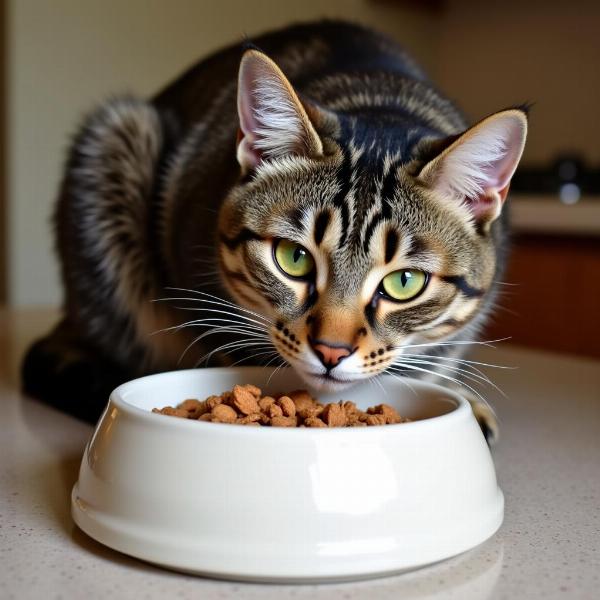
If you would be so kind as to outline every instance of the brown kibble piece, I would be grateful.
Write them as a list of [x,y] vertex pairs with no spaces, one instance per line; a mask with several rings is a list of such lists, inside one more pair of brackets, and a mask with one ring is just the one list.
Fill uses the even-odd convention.
[[213,409],[217,405],[221,404],[223,399],[222,396],[212,395],[207,398],[205,402],[205,406],[209,411]]
[[297,420],[295,416],[276,416],[271,419],[271,426],[276,427],[297,427]]
[[350,426],[354,426],[356,423],[360,423],[359,416],[357,413],[351,413],[350,415],[346,415],[347,421],[347,425]]
[[220,404],[225,404],[234,408],[235,408],[235,406],[233,400],[233,395],[231,391],[226,391],[219,395],[221,400]]
[[402,419],[395,409],[389,405],[385,404],[381,404],[374,407],[367,408],[367,414],[374,414],[383,415],[387,424],[398,423],[402,422]]
[[206,412],[199,417],[198,420],[203,421],[212,421],[212,413],[210,412]]
[[182,418],[188,418],[188,411],[177,408],[171,406],[167,406],[162,409],[153,409],[153,412],[157,412],[164,415],[177,417]]
[[204,413],[209,411],[209,408],[207,407],[205,402],[201,402],[196,399],[187,399],[179,405],[178,408],[187,411],[190,419],[196,419]]
[[280,417],[283,416],[283,412],[281,407],[277,404],[273,404],[269,407],[268,412],[268,416],[272,418]]
[[201,405],[202,404],[199,400],[195,399],[187,399],[178,405],[178,408],[188,411],[194,411],[198,409]]
[[322,418],[329,427],[342,427],[346,426],[347,422],[346,414],[342,406],[336,403],[332,403],[325,406],[322,413]]
[[247,384],[243,386],[241,387],[243,387],[257,399],[261,397],[261,389],[251,384]]
[[267,414],[263,413],[259,413],[259,420],[262,425],[268,425],[270,422],[271,417]]
[[259,412],[254,414],[248,415],[237,419],[237,423],[245,425],[246,424],[254,423],[260,421],[262,416]]
[[307,391],[303,390],[296,390],[289,393],[287,397],[290,397],[294,403],[297,411],[307,408],[315,406],[315,401]]
[[237,417],[237,413],[232,407],[225,404],[221,404],[216,406],[212,411],[212,418],[213,422],[215,421],[225,423],[232,423],[236,421]]
[[386,419],[386,423],[390,424],[397,423],[401,423],[402,419],[396,410],[392,407],[386,404],[381,404],[381,413]]
[[307,427],[315,427],[320,428],[327,427],[326,423],[318,417],[310,417],[306,419],[305,418],[304,425]]
[[296,405],[290,397],[286,396],[282,396],[277,401],[282,410],[283,415],[290,417],[296,415]]
[[380,414],[368,414],[366,420],[367,425],[382,425],[386,424],[386,419],[384,415]]
[[347,425],[354,425],[355,423],[359,422],[359,418],[362,413],[356,406],[355,403],[348,401],[342,403],[342,407],[346,415]]
[[297,413],[301,418],[305,419],[313,417],[317,417],[321,415],[324,409],[323,405],[316,404],[300,409],[297,408]]
[[247,415],[260,412],[260,408],[255,396],[245,388],[248,386],[242,386],[236,385],[233,389],[233,403],[238,410],[240,412]]
[[270,396],[266,396],[257,401],[260,408],[262,412],[267,412],[270,406],[276,402],[275,398],[274,398]]
[[350,401],[346,401],[341,403],[342,407],[344,410],[347,416],[353,415],[357,415],[360,412],[355,403]]

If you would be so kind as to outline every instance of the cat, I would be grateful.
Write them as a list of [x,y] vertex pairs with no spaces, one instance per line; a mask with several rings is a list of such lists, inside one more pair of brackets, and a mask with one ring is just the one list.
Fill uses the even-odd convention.
[[505,199],[525,144],[528,108],[519,106],[494,113],[469,127],[462,113],[432,85],[416,62],[393,40],[360,26],[336,20],[296,25],[257,37],[252,44],[234,45],[199,62],[150,101],[130,96],[110,98],[84,119],[69,152],[54,219],[65,294],[63,318],[54,330],[31,347],[22,366],[25,391],[90,422],[97,419],[113,386],[146,373],[197,365],[225,365],[241,361],[290,365],[315,389],[338,390],[385,372],[429,378],[453,385],[458,379],[466,386],[485,434],[491,439],[497,436],[496,420],[473,383],[483,377],[463,358],[491,311],[506,258],[507,235]]

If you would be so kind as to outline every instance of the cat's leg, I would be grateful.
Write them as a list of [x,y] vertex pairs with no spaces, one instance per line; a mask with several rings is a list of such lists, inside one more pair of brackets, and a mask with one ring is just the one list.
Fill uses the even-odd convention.
[[499,428],[497,418],[490,406],[474,395],[467,390],[461,389],[460,392],[470,403],[475,417],[481,428],[483,435],[490,446],[496,444],[499,438]]
[[73,325],[64,319],[50,333],[33,344],[27,352],[22,367],[22,377],[24,392],[89,423],[95,423],[107,403],[110,392],[116,387],[131,377],[124,369],[79,337]]

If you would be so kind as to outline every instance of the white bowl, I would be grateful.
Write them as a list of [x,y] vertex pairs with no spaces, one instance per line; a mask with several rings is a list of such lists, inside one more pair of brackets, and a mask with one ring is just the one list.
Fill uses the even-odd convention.
[[498,487],[491,455],[467,400],[441,387],[408,379],[415,393],[394,377],[381,378],[386,394],[378,387],[367,384],[336,394],[318,394],[320,401],[353,400],[363,409],[385,401],[414,422],[395,425],[331,429],[250,427],[185,420],[151,413],[150,408],[176,404],[190,397],[202,398],[232,388],[235,383],[253,383],[273,392],[305,387],[291,370],[279,370],[266,386],[271,370],[257,367],[169,372],[134,380],[116,388],[85,450],[77,482],[72,491],[72,515],[78,526],[97,541],[130,555],[177,570],[233,579],[294,582],[356,579],[410,569],[447,558],[479,545],[496,531],[503,520],[503,495]]

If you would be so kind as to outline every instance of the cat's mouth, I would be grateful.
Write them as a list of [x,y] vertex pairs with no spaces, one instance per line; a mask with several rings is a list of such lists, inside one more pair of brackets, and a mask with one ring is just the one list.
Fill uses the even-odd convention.
[[316,388],[325,391],[335,391],[349,387],[356,383],[359,379],[343,379],[336,376],[330,372],[320,372],[322,373],[303,371],[301,374],[307,382]]

